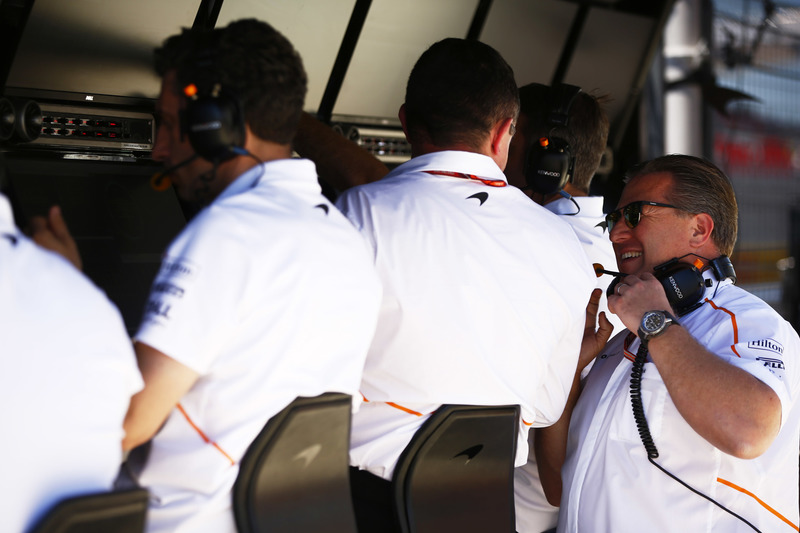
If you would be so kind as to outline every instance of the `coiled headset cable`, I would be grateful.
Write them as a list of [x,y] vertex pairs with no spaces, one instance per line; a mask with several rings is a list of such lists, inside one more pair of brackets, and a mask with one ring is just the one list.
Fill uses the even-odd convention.
[[668,476],[681,484],[692,492],[702,497],[743,522],[757,532],[761,533],[759,529],[744,518],[724,506],[715,500],[692,487],[654,461],[659,455],[657,448],[650,432],[644,409],[641,392],[642,379],[648,351],[647,342],[642,341],[638,350],[632,366],[630,384],[632,411],[639,435],[646,451],[649,462]]

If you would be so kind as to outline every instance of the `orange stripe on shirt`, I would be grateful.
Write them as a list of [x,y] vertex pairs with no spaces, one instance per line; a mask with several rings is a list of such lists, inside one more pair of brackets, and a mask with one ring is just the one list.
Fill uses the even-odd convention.
[[213,446],[230,461],[231,465],[235,465],[235,461],[216,443],[210,440],[200,428],[193,422],[180,403],[176,404],[176,406],[191,426],[200,436],[205,442]]
[[[393,402],[384,402],[388,405],[395,408],[410,414],[417,416],[424,416],[423,414],[400,405]],[[522,422],[527,426],[531,426],[533,422],[528,422],[523,419]],[[370,401],[366,397],[362,393],[362,397],[366,403]]]
[[717,477],[718,482],[749,496],[756,500],[761,505],[770,512],[795,530],[800,532],[800,528],[767,504],[752,493],[743,488],[736,485],[726,480]]
[[[402,406],[393,402],[384,402],[385,404],[405,412],[417,416],[423,416],[423,414]],[[363,393],[361,393],[363,400],[368,403],[370,402]]]
[[719,310],[724,312],[730,315],[732,324],[733,331],[734,341],[733,345],[731,345],[731,349],[737,357],[741,357],[736,350],[735,345],[738,344],[738,328],[736,318],[734,313],[725,308],[716,306],[713,301],[709,299],[705,299],[715,310]]
[[384,402],[388,405],[400,410],[416,416],[423,416],[423,414],[397,404],[392,402]]

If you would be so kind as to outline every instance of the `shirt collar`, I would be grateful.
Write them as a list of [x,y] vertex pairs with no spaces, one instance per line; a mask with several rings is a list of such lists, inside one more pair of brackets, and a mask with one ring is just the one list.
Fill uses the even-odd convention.
[[314,163],[306,159],[291,158],[293,159],[279,159],[262,163],[250,168],[232,181],[216,198],[215,202],[244,192],[255,187],[263,180],[272,180],[278,177],[288,177],[295,182],[306,176],[313,177],[314,184],[318,188]]
[[571,215],[575,213],[576,209],[572,201],[573,199],[580,207],[580,212],[577,216],[597,218],[604,218],[603,207],[604,198],[600,196],[573,196],[572,200],[562,197],[543,205],[546,209],[558,215]]
[[262,163],[254,166],[243,173],[233,180],[217,197],[214,202],[221,200],[225,198],[239,194],[254,187],[258,182],[265,171],[265,164]]
[[479,153],[460,151],[439,151],[425,154],[415,157],[397,167],[386,176],[388,177],[415,172],[423,172],[428,170],[449,171],[471,174],[493,180],[501,180],[507,183],[507,178],[491,157]]

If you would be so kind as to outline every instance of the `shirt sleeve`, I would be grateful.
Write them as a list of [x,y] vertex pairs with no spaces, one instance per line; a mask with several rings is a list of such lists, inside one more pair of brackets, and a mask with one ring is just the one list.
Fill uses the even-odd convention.
[[800,345],[797,334],[786,321],[771,309],[756,307],[736,312],[729,309],[724,310],[731,317],[722,321],[710,334],[707,347],[730,364],[746,371],[772,388],[778,396],[782,405],[782,425],[785,416],[796,401],[800,382],[800,375],[797,368]]
[[201,374],[207,373],[217,354],[223,352],[224,343],[232,334],[241,303],[245,298],[251,260],[245,246],[233,235],[214,231],[223,224],[206,224],[200,230],[201,222],[180,235],[170,247],[154,280],[145,308],[142,322],[135,339],[152,347]]

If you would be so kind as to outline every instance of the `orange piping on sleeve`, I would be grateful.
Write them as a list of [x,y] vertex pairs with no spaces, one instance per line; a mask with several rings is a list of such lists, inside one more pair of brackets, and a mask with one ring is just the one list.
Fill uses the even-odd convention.
[[528,422],[521,418],[522,421],[525,426],[532,426],[533,422]]
[[735,314],[725,308],[716,306],[713,301],[709,299],[705,300],[716,310],[720,310],[730,315],[732,324],[734,338],[734,342],[731,346],[731,349],[737,357],[741,357],[736,350],[735,345],[738,344],[738,326],[736,320]]
[[749,496],[756,500],[761,505],[771,513],[790,526],[796,531],[800,531],[800,527],[794,524],[789,520],[749,491],[730,482],[721,478],[717,478],[718,482]]
[[215,448],[230,461],[231,465],[235,465],[236,464],[234,460],[215,442],[211,441],[199,427],[193,422],[180,403],[175,405],[191,426],[200,436],[207,444],[211,444]]
[[393,402],[384,402],[388,405],[405,412],[416,416],[423,416],[423,414],[397,404]]

